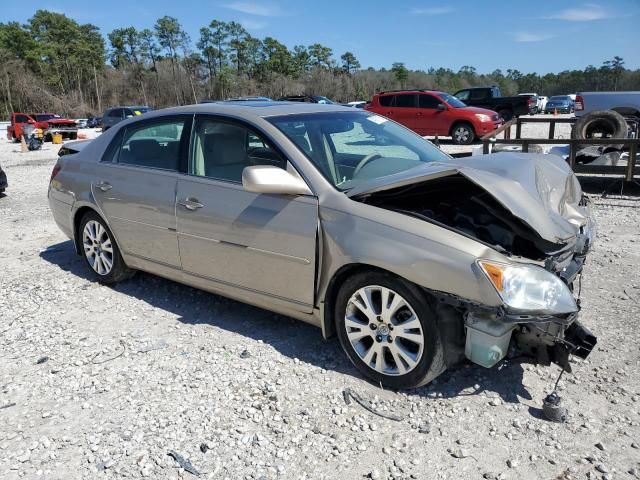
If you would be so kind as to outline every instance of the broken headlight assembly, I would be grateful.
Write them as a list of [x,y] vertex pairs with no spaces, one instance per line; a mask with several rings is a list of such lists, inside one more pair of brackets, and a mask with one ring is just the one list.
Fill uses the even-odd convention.
[[490,261],[479,260],[477,264],[494,287],[504,303],[508,308],[519,312],[549,314],[558,315],[576,312],[578,308],[572,293],[566,284],[557,276],[541,267],[535,265],[515,264],[508,264]]

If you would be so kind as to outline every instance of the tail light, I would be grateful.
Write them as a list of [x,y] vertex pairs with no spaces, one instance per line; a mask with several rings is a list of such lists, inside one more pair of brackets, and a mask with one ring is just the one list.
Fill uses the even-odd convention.
[[56,163],[51,173],[50,182],[54,179],[61,170],[62,167],[61,167],[60,163]]
[[584,101],[582,96],[577,94],[574,106],[574,110],[576,111],[580,111],[584,110]]
[[534,98],[532,97],[528,97],[528,105],[531,105],[535,103]]

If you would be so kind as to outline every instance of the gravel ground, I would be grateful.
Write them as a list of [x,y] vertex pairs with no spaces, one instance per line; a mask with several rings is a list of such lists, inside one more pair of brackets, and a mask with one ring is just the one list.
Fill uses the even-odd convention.
[[[561,378],[559,390],[570,412],[566,424],[549,423],[541,415],[541,399],[552,390],[559,368],[511,364],[488,370],[471,364],[446,373],[430,386],[402,393],[381,390],[362,379],[341,352],[337,340],[323,341],[318,328],[143,273],[111,289],[91,281],[83,261],[53,222],[46,201],[47,182],[55,159],[55,147],[47,143],[43,151],[21,154],[17,145],[1,142],[0,159],[11,184],[0,205],[0,477],[4,480],[23,478],[66,479],[193,478],[168,452],[173,451],[189,461],[203,479],[357,479],[361,478],[474,479],[585,479],[640,478],[640,368],[638,319],[640,295],[640,196],[595,197],[594,211],[599,225],[599,241],[586,268],[582,284],[583,320],[600,339],[589,360],[574,363],[574,373]],[[384,418],[342,398],[345,387],[353,389],[377,410],[401,416],[400,422]]]

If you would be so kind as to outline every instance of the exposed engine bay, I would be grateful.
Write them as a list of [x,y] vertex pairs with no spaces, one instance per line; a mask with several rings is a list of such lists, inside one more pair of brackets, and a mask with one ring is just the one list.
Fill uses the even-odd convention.
[[458,174],[380,192],[374,193],[366,199],[366,203],[412,216],[452,229],[482,242],[505,254],[525,257],[534,260],[544,260],[553,252],[560,250],[565,246],[552,243],[544,239],[534,230],[500,204],[491,194],[462,175]]

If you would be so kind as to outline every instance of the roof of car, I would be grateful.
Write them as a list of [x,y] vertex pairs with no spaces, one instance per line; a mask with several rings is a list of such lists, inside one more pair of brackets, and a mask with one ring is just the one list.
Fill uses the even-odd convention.
[[148,118],[170,114],[189,113],[208,113],[260,117],[267,117],[284,115],[301,114],[332,111],[338,111],[353,112],[353,108],[343,106],[336,104],[324,104],[278,101],[256,101],[226,102],[223,101],[219,102],[215,102],[175,107],[158,110],[145,114],[145,118]]
[[425,93],[431,93],[440,94],[444,93],[444,92],[436,90],[424,89],[402,89],[398,90],[394,90],[384,91],[378,92],[378,95],[387,94],[409,93],[414,93],[418,92]]

